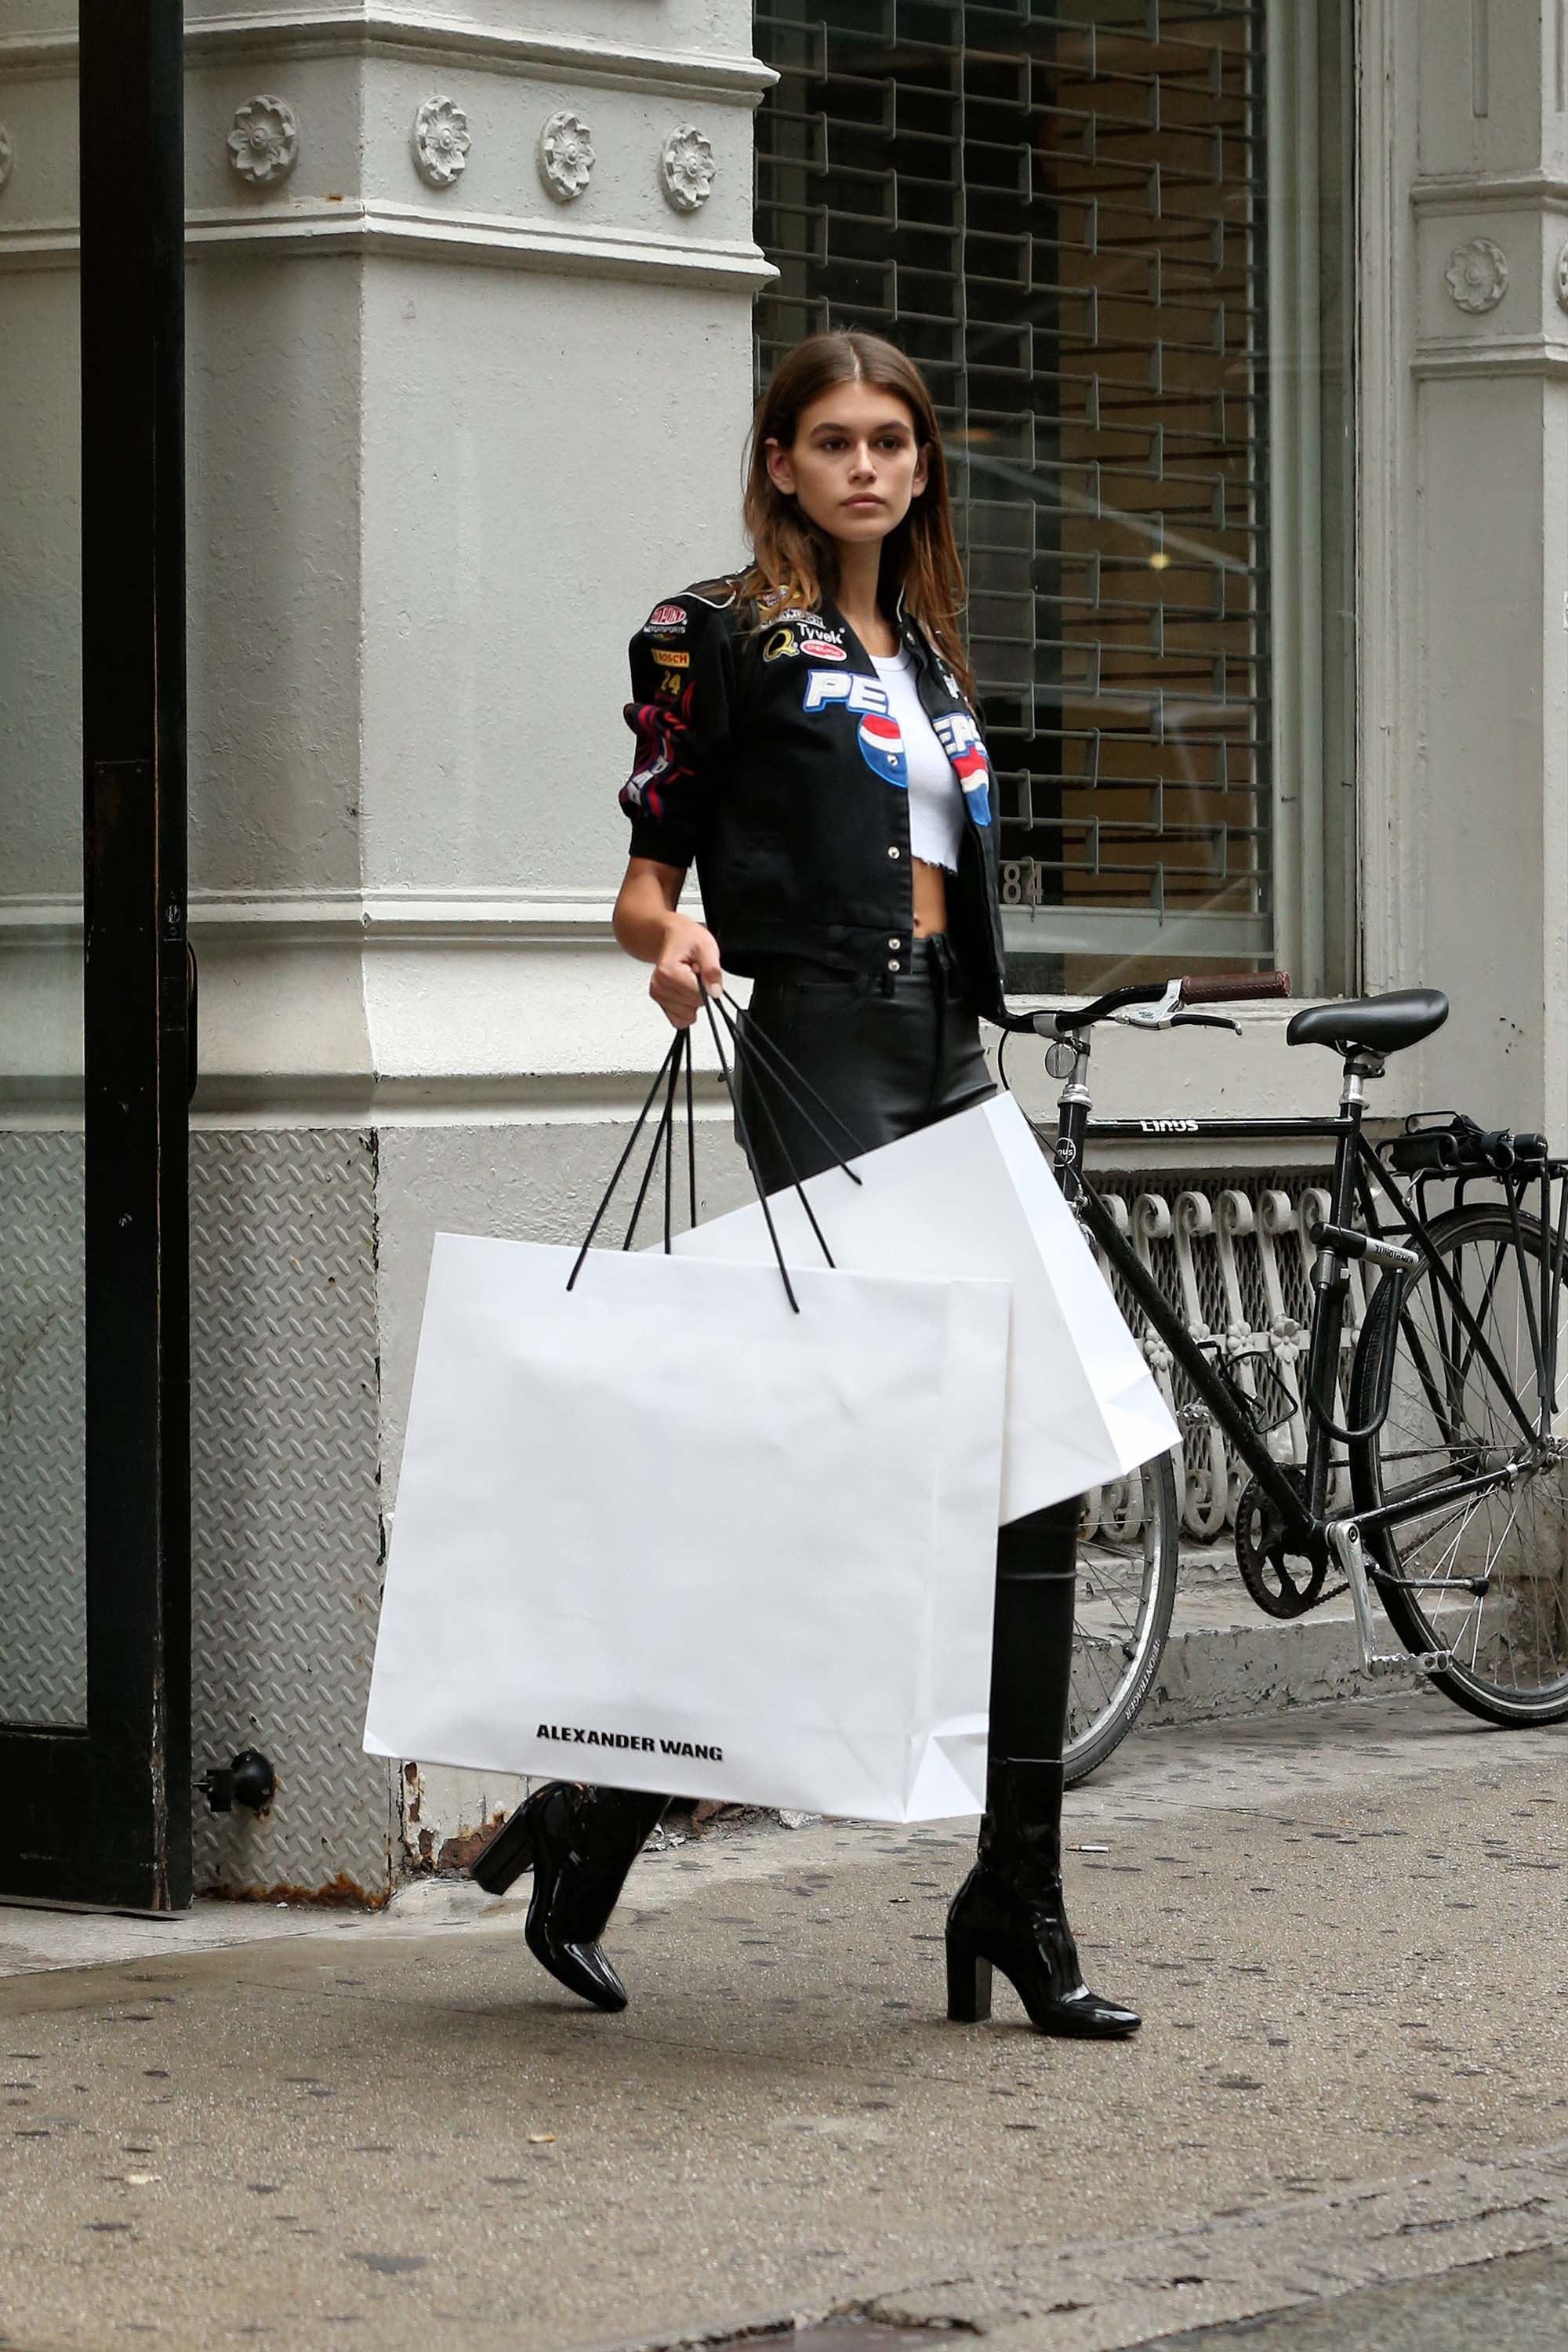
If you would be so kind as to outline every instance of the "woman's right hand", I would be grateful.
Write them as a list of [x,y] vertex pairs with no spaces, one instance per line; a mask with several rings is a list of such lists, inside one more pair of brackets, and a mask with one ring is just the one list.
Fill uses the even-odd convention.
[[722,994],[723,980],[717,941],[704,926],[691,919],[676,916],[671,920],[653,972],[649,993],[672,1025],[683,1029],[694,1024],[700,1009],[700,981],[710,995]]

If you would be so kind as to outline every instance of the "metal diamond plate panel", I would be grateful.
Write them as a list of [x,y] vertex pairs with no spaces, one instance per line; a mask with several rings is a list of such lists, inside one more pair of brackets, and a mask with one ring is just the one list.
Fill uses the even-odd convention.
[[268,1820],[211,1815],[197,1806],[196,1885],[247,1892],[289,1887],[381,1900],[388,1889],[391,1808],[388,1768],[359,1751],[378,1603],[380,1562],[374,1139],[345,1130],[201,1130],[191,1136],[194,1602],[193,1749],[198,1772],[248,1744],[263,1748],[276,1766],[279,1791]]
[[83,1239],[83,1139],[79,1133],[0,1132],[0,1720],[14,1723],[79,1723],[86,1706]]

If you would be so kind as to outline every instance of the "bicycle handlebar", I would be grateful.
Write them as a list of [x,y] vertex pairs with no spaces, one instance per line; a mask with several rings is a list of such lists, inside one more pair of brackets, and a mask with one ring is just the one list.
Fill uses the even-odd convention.
[[1000,1025],[1011,1032],[1027,1032],[1048,1036],[1065,1036],[1134,1005],[1161,1004],[1170,996],[1174,1004],[1205,1004],[1286,997],[1290,993],[1290,976],[1282,971],[1190,975],[1165,981],[1149,981],[1110,991],[1081,1007],[1006,1015]]
[[1227,972],[1184,977],[1180,983],[1182,1003],[1193,1004],[1289,997],[1292,990],[1289,972],[1275,971],[1264,972]]

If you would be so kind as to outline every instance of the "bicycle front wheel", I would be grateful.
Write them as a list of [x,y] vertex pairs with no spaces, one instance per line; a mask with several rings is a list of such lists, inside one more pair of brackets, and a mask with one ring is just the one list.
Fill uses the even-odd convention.
[[1068,1785],[1076,1785],[1102,1764],[1131,1729],[1153,1682],[1169,1633],[1176,1585],[1179,1521],[1171,1456],[1163,1454],[1091,1496],[1079,1543],[1076,1622],[1065,1771]]
[[[1395,1528],[1366,1531],[1370,1563],[1386,1580],[1376,1586],[1395,1632],[1410,1651],[1449,1650],[1452,1664],[1431,1678],[1457,1704],[1496,1724],[1548,1724],[1568,1717],[1568,1418],[1560,1402],[1568,1369],[1568,1320],[1549,1280],[1546,1305],[1557,1323],[1558,1410],[1544,1415],[1537,1361],[1542,1349],[1542,1275],[1552,1246],[1533,1222],[1521,1219],[1520,1242],[1504,1207],[1481,1205],[1449,1212],[1428,1229],[1437,1255],[1488,1341],[1504,1389],[1426,1261],[1415,1274],[1385,1276],[1370,1305],[1353,1366],[1351,1422],[1360,1427],[1373,1417],[1387,1349],[1394,1350],[1388,1416],[1380,1432],[1350,1449],[1352,1486],[1358,1510],[1426,1494],[1431,1508]],[[1510,1475],[1483,1494],[1455,1497],[1447,1488],[1491,1469]]]

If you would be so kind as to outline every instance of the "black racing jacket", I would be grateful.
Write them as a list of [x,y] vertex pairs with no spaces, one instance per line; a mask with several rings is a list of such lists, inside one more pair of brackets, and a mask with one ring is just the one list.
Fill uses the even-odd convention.
[[[759,629],[735,574],[699,583],[657,604],[629,646],[633,698],[625,710],[637,739],[636,765],[619,797],[631,823],[631,854],[685,870],[696,863],[706,917],[728,969],[753,977],[773,958],[802,959],[876,977],[910,971],[913,950],[913,895],[906,758],[886,691],[865,648],[831,601],[816,611],[778,604]],[[958,873],[948,879],[948,933],[983,1013],[1000,1011],[1004,982],[998,871],[996,788],[975,713],[900,596],[895,626],[914,659],[919,697],[961,780],[966,814]]]

